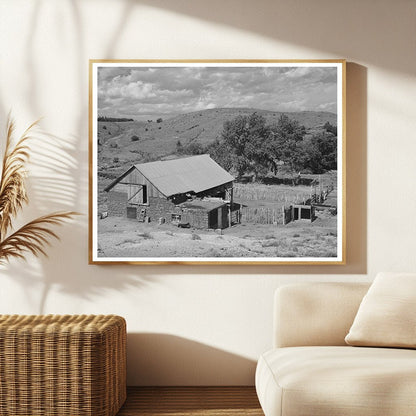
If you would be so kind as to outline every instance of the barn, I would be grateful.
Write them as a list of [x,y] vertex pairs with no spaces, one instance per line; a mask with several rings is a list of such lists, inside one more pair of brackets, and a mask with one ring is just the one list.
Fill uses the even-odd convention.
[[169,222],[180,225],[188,225],[195,228],[225,228],[235,222],[239,221],[239,205],[233,202],[233,177],[206,154],[177,159],[135,164],[108,186],[105,190],[108,194],[108,216],[125,216],[142,221],[150,221]]

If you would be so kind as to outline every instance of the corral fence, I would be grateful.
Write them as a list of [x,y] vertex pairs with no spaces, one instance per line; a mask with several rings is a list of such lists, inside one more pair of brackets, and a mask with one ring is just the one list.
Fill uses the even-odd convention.
[[285,225],[295,220],[308,220],[313,221],[315,217],[315,210],[313,205],[299,204],[301,205],[294,204],[287,207],[283,206],[279,209],[268,208],[242,207],[241,210],[242,222],[250,223],[274,225],[282,224]]
[[268,177],[264,177],[266,178],[262,178],[261,183],[269,185],[278,185],[301,186],[311,186],[318,183],[319,182],[315,179],[311,178],[299,177],[286,177],[280,178]]
[[[291,176],[289,177],[263,177],[257,178],[256,182],[263,184],[270,185],[275,185],[304,186],[310,186],[318,183],[316,178],[303,177],[297,176]],[[238,181],[243,184],[248,184],[254,182],[254,175],[246,175],[239,178]]]
[[[315,218],[315,211],[314,204],[321,204],[327,199],[328,195],[335,187],[331,184],[327,186],[319,186],[311,188],[309,195],[303,194],[286,195],[272,190],[262,189],[240,189],[244,194],[245,200],[261,200],[276,201],[277,207],[255,207],[241,206],[241,222],[273,225],[282,224],[284,225],[296,220],[308,220],[313,221]],[[243,197],[241,192],[239,196],[239,187],[234,189],[236,197]]]
[[331,192],[335,189],[332,183],[324,187],[320,185],[318,190],[316,186],[313,193],[312,190],[310,197],[306,203],[300,204],[293,204],[289,206],[283,206],[283,225],[296,220],[309,220],[312,222],[316,218],[315,213],[315,206],[321,204],[325,202],[330,192]]
[[323,187],[314,187],[313,193],[311,190],[311,194],[310,201],[313,204],[320,204],[324,202],[327,198],[330,192],[334,191],[334,186],[332,183],[327,186]]
[[260,208],[254,207],[250,207],[242,206],[241,209],[241,214],[242,222],[254,223],[261,224],[272,224],[276,225],[280,223],[281,225],[283,222],[283,215],[282,210],[270,208],[258,207]]
[[246,185],[236,183],[234,186],[234,198],[247,201],[270,201],[287,204],[294,203],[301,203],[305,202],[309,199],[313,189],[311,188],[310,192],[294,191],[290,189],[285,190],[274,188],[276,187],[263,185],[264,186]]

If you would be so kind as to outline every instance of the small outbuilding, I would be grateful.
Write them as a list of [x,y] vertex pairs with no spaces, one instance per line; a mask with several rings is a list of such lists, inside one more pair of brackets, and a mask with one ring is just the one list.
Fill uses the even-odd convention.
[[143,221],[154,221],[187,224],[196,228],[225,228],[231,225],[232,219],[241,217],[233,211],[239,209],[239,205],[233,203],[233,182],[235,178],[205,154],[185,158],[139,164],[134,165],[108,186],[105,190],[108,194],[108,216],[125,216]]
[[222,229],[228,227],[228,204],[221,200],[194,200],[180,204],[180,208],[182,209],[179,220],[182,223],[191,225],[195,228],[204,229]]

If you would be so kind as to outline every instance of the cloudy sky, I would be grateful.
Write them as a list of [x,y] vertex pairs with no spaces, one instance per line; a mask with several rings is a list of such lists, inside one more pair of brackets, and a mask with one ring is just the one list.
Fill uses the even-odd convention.
[[184,113],[222,107],[245,107],[275,111],[328,111],[336,113],[337,109],[336,67],[191,67],[98,67],[98,114],[103,116],[126,117],[138,120],[153,119],[157,117],[169,117]]

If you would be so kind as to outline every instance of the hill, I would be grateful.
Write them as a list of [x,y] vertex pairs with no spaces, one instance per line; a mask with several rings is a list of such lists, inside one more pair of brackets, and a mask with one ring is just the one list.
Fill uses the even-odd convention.
[[[115,178],[134,163],[138,163],[161,159],[176,158],[176,152],[178,141],[183,146],[195,143],[205,146],[220,138],[225,120],[231,120],[240,115],[247,116],[255,112],[265,117],[267,124],[275,124],[282,113],[248,108],[218,108],[184,114],[160,121],[128,121],[120,122],[98,121],[98,165],[99,175],[103,178],[111,179]],[[324,124],[328,122],[333,125],[337,124],[336,113],[305,111],[303,112],[285,112],[288,117],[296,120],[306,127],[308,133],[314,133],[322,130]]]

